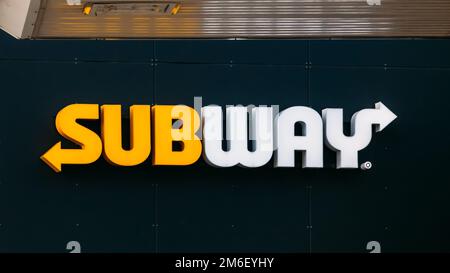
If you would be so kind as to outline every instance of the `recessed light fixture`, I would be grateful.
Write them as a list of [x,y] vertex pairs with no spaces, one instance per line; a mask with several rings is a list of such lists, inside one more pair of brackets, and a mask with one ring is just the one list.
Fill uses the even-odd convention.
[[94,1],[86,3],[83,7],[83,14],[91,16],[121,15],[125,14],[142,15],[173,15],[177,14],[181,7],[180,3],[175,2],[157,1],[143,1],[129,2],[119,1],[103,3],[101,2],[92,2]]

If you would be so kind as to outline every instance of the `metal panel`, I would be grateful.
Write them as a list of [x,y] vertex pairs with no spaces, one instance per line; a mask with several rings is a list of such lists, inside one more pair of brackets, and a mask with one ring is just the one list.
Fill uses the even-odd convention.
[[408,39],[402,40],[315,40],[310,42],[311,63],[315,66],[320,65],[370,66],[427,67],[450,67],[450,40]]
[[93,43],[88,40],[79,41],[73,40],[16,40],[4,33],[0,32],[0,59],[16,60],[67,61],[99,61],[101,60],[114,62],[118,61],[129,62],[151,62],[154,54],[153,50],[154,41],[144,40],[136,41],[132,43],[125,41],[113,40],[115,41],[98,41]]
[[[0,160],[0,252],[58,252],[65,251],[66,243],[73,240],[81,242],[83,252],[151,252],[155,250],[154,229],[154,204],[153,199],[154,189],[149,177],[142,182],[142,177],[146,177],[148,168],[145,164],[135,168],[113,168],[103,160],[83,170],[74,166],[68,166],[66,174],[58,175],[49,170],[39,158],[46,150],[61,139],[57,134],[54,122],[56,113],[62,108],[72,103],[118,103],[123,105],[152,103],[153,87],[152,69],[149,65],[102,63],[82,63],[2,61],[0,67],[2,98],[4,104],[0,110],[1,121]],[[100,125],[88,123],[89,127],[99,133]],[[136,180],[129,177],[129,171],[139,174]],[[63,145],[69,145],[68,141],[63,141]],[[133,230],[125,234],[125,230]]]
[[[154,181],[158,183],[158,206],[160,218],[159,247],[162,252],[271,252],[306,252],[308,248],[308,203],[305,181],[299,180],[299,169],[273,169],[273,162],[262,168],[253,169],[236,167],[230,168],[213,168],[201,160],[192,166],[178,168],[170,167],[153,169]],[[304,66],[250,65],[172,64],[158,63],[155,69],[156,88],[155,99],[158,104],[181,104],[193,105],[193,96],[203,96],[203,104],[233,105],[240,104],[244,105],[279,104],[284,108],[294,100],[299,104],[306,104],[306,72]]]
[[[447,117],[441,112],[449,98],[448,94],[450,70],[437,68],[425,69],[370,67],[321,67],[317,68],[313,66],[311,73],[311,103],[314,108],[319,109],[334,107],[343,108],[347,122],[354,112],[372,105],[381,100],[398,115],[398,119],[381,133],[375,133],[369,146],[359,153],[360,162],[371,161],[374,167],[368,171],[341,171],[330,169],[319,170],[315,176],[304,178],[313,180],[312,197],[312,207],[313,223],[312,238],[313,252],[364,252],[368,241],[380,241],[383,252],[424,252],[449,251],[450,247],[443,242],[449,240],[444,231],[450,229],[450,220],[440,217],[446,214],[450,203],[448,196],[450,188],[446,157],[449,150],[442,137],[449,134],[450,128],[447,124]],[[335,161],[335,153],[328,151],[326,155],[327,166],[332,166]]]
[[283,40],[281,41],[269,40],[191,40],[182,42],[183,46],[180,46],[180,41],[165,40],[155,41],[156,57],[157,61],[166,62],[181,62],[208,63],[212,64],[216,63],[227,64],[297,64],[304,65],[307,60],[307,41],[301,40]]
[[46,0],[46,7],[39,23],[39,29],[35,34],[35,38],[77,38],[189,38],[266,37],[275,37],[279,38],[292,37],[375,37],[448,36],[450,32],[450,2],[446,0],[381,0],[381,6],[369,5],[366,0],[266,0],[262,1],[250,0],[180,0],[181,8],[178,14],[171,16],[145,16],[133,14],[116,16],[83,16],[81,6],[68,6],[64,0]]

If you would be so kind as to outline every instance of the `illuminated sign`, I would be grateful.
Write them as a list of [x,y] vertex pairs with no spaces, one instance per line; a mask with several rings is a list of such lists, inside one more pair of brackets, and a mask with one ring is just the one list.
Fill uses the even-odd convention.
[[[207,163],[216,167],[226,167],[239,166],[253,168],[262,166],[268,163],[274,154],[274,167],[295,167],[295,151],[302,151],[302,168],[323,168],[323,143],[336,152],[336,168],[358,168],[358,152],[368,146],[371,140],[374,125],[376,133],[381,131],[398,117],[379,101],[373,109],[364,109],[355,113],[351,120],[351,135],[344,135],[343,109],[323,109],[321,115],[312,108],[296,105],[276,114],[273,107],[262,106],[258,107],[228,106],[225,115],[227,150],[222,149],[224,116],[221,106],[202,106],[200,113],[190,107],[182,105],[134,105],[130,107],[130,149],[124,149],[122,143],[122,110],[120,105],[74,104],[65,107],[56,115],[56,128],[60,135],[79,146],[75,149],[64,149],[59,141],[40,158],[55,171],[60,173],[64,164],[89,164],[98,160],[102,155],[109,163],[119,166],[135,166],[143,163],[151,156],[153,165],[189,165],[195,163],[202,154]],[[77,122],[81,120],[101,120],[101,136]],[[297,135],[295,130],[296,124],[301,124],[303,134]],[[173,147],[174,142],[181,144],[178,150]],[[181,126],[174,126],[174,121],[178,121]],[[253,147],[248,147],[250,139]]]

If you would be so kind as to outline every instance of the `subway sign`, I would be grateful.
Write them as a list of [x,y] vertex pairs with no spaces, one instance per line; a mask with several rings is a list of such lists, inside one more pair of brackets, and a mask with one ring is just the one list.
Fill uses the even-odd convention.
[[[123,149],[122,128],[122,105],[75,104],[69,105],[58,112],[55,123],[57,130],[61,136],[77,145],[78,148],[67,149],[62,147],[61,142],[57,143],[41,156],[42,160],[56,172],[62,172],[62,165],[79,164],[92,164],[102,157],[109,163],[116,166],[135,166],[143,163],[150,157],[153,165],[166,165],[181,166],[193,164],[202,156],[209,165],[216,167],[226,167],[239,166],[253,168],[264,166],[274,157],[274,167],[295,167],[295,152],[302,151],[302,168],[322,168],[324,144],[336,152],[336,168],[359,168],[358,153],[370,144],[373,132],[380,132],[398,117],[382,103],[378,101],[373,109],[363,109],[353,114],[351,121],[351,134],[345,135],[344,130],[343,108],[325,108],[321,114],[311,108],[303,106],[294,106],[277,113],[274,106],[227,106],[224,113],[221,106],[212,105],[203,107],[197,110],[186,105],[134,105],[129,108],[130,126],[130,138],[129,147]],[[100,135],[78,122],[85,120],[101,121]],[[295,129],[300,124],[302,133],[296,133]],[[226,140],[226,148],[222,143]],[[179,144],[177,149],[174,143]]]

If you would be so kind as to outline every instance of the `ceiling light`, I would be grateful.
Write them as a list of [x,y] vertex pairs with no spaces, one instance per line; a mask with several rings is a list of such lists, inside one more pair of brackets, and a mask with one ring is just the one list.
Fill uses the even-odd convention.
[[93,16],[118,15],[128,14],[139,15],[173,15],[177,14],[181,6],[179,3],[173,2],[151,1],[139,2],[110,2],[106,3],[98,2],[90,2],[86,3],[83,7],[83,14]]

